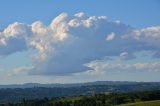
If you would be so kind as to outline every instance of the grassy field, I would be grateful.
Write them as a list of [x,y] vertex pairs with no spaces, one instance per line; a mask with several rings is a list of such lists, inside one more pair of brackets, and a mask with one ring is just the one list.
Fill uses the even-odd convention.
[[153,101],[149,101],[141,102],[131,103],[119,105],[117,106],[160,106],[160,100],[157,100]]

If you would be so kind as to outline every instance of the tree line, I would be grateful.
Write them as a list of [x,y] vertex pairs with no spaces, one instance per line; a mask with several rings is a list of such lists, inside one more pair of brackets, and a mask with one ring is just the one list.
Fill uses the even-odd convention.
[[160,100],[160,91],[146,91],[144,92],[135,92],[121,93],[115,92],[117,93],[110,93],[104,94],[106,93],[100,94],[96,94],[92,96],[83,96],[65,97],[54,97],[50,99],[45,97],[46,98],[40,99],[26,99],[24,98],[19,101],[20,102],[14,103],[5,103],[0,104],[0,106],[113,106],[126,103],[132,103],[142,101],[159,100]]

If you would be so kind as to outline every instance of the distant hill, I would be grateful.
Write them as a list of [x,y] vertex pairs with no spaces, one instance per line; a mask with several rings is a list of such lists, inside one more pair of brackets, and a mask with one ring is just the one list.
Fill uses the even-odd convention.
[[128,85],[133,84],[131,85],[140,84],[152,84],[152,85],[156,84],[160,85],[160,82],[137,82],[121,81],[95,81],[95,82],[79,83],[62,84],[59,83],[49,84],[32,83],[18,84],[4,85],[0,85],[0,89],[3,88],[26,88],[41,87],[45,87],[49,88],[58,87],[77,87],[84,86],[99,85]]
[[37,98],[40,99],[46,97],[50,98],[55,97],[64,97],[81,96],[79,95],[87,96],[91,96],[96,94],[100,94],[104,93],[105,94],[113,92],[121,92],[123,93],[139,91],[155,91],[160,90],[160,82],[131,82],[123,81],[125,82],[113,81],[97,81],[95,82],[82,83],[68,84],[44,84],[34,83],[30,83],[19,85],[1,85],[0,88],[0,102],[6,102],[8,101],[15,102],[23,98],[29,99],[33,99]]

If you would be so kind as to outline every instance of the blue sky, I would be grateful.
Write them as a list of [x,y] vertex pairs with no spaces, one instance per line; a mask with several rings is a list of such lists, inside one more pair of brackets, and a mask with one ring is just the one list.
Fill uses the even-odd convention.
[[[2,84],[36,82],[43,83],[53,83],[57,82],[62,83],[83,82],[99,80],[113,80],[144,81],[160,81],[159,77],[160,73],[159,66],[160,68],[160,48],[159,44],[160,38],[160,13],[159,15],[160,7],[160,0],[136,0],[132,1],[126,0],[121,1],[115,0],[106,0],[78,1],[72,0],[68,1],[62,0],[58,1],[50,0],[13,0],[15,1],[7,0],[1,0],[0,3],[0,45],[0,84]],[[83,33],[86,34],[105,36],[107,44],[101,40],[99,36],[98,38],[82,37]],[[85,24],[80,27],[74,26],[80,24],[71,22],[72,19],[78,20],[79,23],[86,19],[85,23],[92,21],[88,24]],[[80,41],[74,41],[70,37],[79,37]],[[98,29],[95,29],[90,25],[97,25]],[[88,63],[89,64],[88,68],[81,66]],[[104,18],[97,18],[100,16],[107,16]],[[120,21],[120,25],[116,25],[115,23]],[[70,43],[73,41],[73,44],[68,44],[68,38]],[[53,22],[51,21],[57,18],[57,21]],[[50,36],[54,36],[53,40],[51,40]],[[38,35],[48,36],[50,37],[43,37]],[[126,40],[120,39],[124,36]],[[66,70],[59,68],[63,66]],[[84,49],[87,52],[81,53]],[[41,30],[41,25],[45,26]],[[82,14],[74,15],[81,12]],[[66,22],[69,27],[65,26]],[[96,16],[95,20],[92,16]],[[12,25],[9,29],[8,25]],[[46,34],[42,32],[46,30]],[[92,61],[96,61],[98,59],[98,63]],[[52,34],[48,33],[47,31],[51,32]],[[36,40],[42,41],[40,43]],[[74,51],[75,48],[78,52]],[[119,48],[118,45],[122,45]]]
[[0,19],[1,27],[7,26],[7,25],[16,21],[21,22],[27,23],[31,23],[37,20],[40,20],[47,24],[49,24],[52,19],[58,15],[63,12],[67,12],[71,14],[75,14],[75,13],[83,11],[84,12],[91,15],[104,15],[109,17],[109,19],[114,20],[118,19],[127,24],[137,27],[143,27],[155,25],[159,25],[160,23],[159,21],[160,15],[158,12],[160,9],[160,1],[158,0],[140,0],[142,1],[136,0],[132,1],[126,0],[121,1],[113,0],[103,0],[99,1],[95,0],[89,1],[78,1],[72,0],[68,2],[69,1],[61,0],[62,1],[49,0],[45,1],[45,0],[40,1],[38,0],[30,1],[32,0],[16,0],[12,1],[8,0],[2,0],[0,4],[1,14]]

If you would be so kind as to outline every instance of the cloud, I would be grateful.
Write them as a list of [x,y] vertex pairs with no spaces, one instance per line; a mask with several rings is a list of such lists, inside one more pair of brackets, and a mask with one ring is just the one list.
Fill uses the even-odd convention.
[[13,70],[12,72],[8,73],[8,76],[13,76],[23,74],[27,74],[31,69],[32,71],[33,67],[27,66],[20,66],[22,67],[18,67],[14,69]]
[[106,39],[108,41],[113,40],[115,37],[115,33],[113,32],[107,36]]
[[96,62],[92,62],[86,65],[88,66],[94,69],[95,70],[90,70],[85,72],[84,74],[98,75],[102,74],[113,73],[117,72],[115,73],[124,72],[132,72],[130,73],[137,72],[144,72],[144,71],[148,72],[146,71],[151,72],[159,72],[160,70],[160,62],[156,62],[148,63],[150,62],[146,63],[148,62],[144,63],[134,63],[130,64],[118,63],[108,63],[100,62],[94,61]]
[[136,56],[132,54],[130,54],[127,52],[124,52],[120,53],[120,59],[123,60],[130,60],[136,58]]
[[158,26],[149,27],[141,29],[136,29],[130,26],[124,24],[119,21],[109,21],[106,16],[90,16],[82,12],[81,12],[74,15],[70,15],[66,13],[62,13],[58,16],[48,25],[43,24],[41,21],[37,21],[29,25],[17,22],[10,25],[7,28],[0,32],[0,55],[9,55],[13,53],[22,51],[27,50],[31,50],[35,51],[33,56],[34,58],[33,63],[33,67],[29,73],[29,74],[40,75],[63,75],[81,72],[88,70],[94,69],[93,67],[89,67],[84,64],[91,63],[89,62],[96,60],[101,59],[107,56],[109,57],[116,56],[120,56],[121,59],[126,60],[135,58],[134,53],[141,51],[148,51],[159,52],[160,50],[159,41],[160,43],[160,27]]
[[27,41],[27,39],[31,34],[32,33],[29,25],[24,24],[16,22],[12,24],[11,24],[5,29],[1,32],[0,33],[0,53],[1,57],[3,55],[7,55],[20,51],[26,50],[27,48],[26,39]]
[[[130,43],[133,43],[135,45],[135,49],[138,50],[147,50],[160,51],[160,45],[159,47],[160,42],[159,44],[160,40],[160,26],[154,26],[145,28],[141,29],[137,30],[139,29],[137,29],[130,31],[124,35],[120,37],[123,39],[128,39]],[[135,42],[132,42],[133,41]]]

